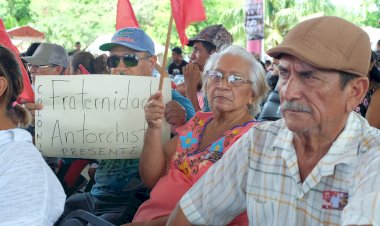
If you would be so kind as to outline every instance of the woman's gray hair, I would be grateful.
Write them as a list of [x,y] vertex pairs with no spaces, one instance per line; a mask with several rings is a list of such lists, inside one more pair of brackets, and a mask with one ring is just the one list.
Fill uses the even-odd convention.
[[247,109],[254,118],[260,111],[260,104],[267,94],[269,90],[265,77],[265,71],[263,67],[255,58],[252,54],[245,49],[239,46],[235,45],[223,46],[220,51],[216,52],[210,56],[205,65],[204,70],[202,75],[203,83],[203,94],[206,95],[207,93],[207,71],[213,69],[217,61],[222,57],[226,55],[236,56],[238,59],[247,63],[249,70],[249,77],[252,82],[251,87],[254,94],[254,100],[253,104],[248,104]]

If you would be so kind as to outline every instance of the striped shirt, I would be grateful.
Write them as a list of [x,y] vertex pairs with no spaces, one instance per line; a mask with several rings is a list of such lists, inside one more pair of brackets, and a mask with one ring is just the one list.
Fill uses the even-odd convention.
[[199,225],[224,225],[247,208],[250,225],[290,225],[294,226],[315,225],[333,225],[366,224],[380,225],[380,131],[369,126],[366,120],[355,113],[351,113],[344,129],[332,145],[326,155],[322,158],[303,182],[301,181],[298,166],[296,152],[293,145],[293,133],[287,129],[283,120],[261,124],[254,127],[237,141],[222,159],[211,167],[195,186],[184,195],[180,202],[180,206],[191,223]]

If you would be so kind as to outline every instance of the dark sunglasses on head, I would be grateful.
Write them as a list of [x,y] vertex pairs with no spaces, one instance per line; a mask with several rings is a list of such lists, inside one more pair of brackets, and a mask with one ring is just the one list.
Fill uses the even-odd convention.
[[146,57],[139,57],[135,55],[131,54],[127,54],[129,55],[120,56],[116,56],[112,55],[107,58],[107,64],[109,68],[115,68],[119,66],[120,60],[123,60],[124,65],[127,67],[134,67],[138,65],[139,60],[147,59],[151,57],[150,56]]

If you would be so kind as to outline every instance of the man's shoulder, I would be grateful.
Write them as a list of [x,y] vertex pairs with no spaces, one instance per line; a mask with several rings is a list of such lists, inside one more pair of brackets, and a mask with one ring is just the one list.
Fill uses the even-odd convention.
[[286,126],[283,120],[281,119],[280,119],[276,121],[266,121],[258,123],[252,126],[248,133],[251,140],[254,146],[266,146],[274,144],[278,138],[283,140],[288,137],[289,133],[289,131]]
[[175,66],[175,63],[173,62],[171,62],[168,67],[170,68]]
[[278,119],[280,120],[272,121],[263,121],[254,125],[253,127],[256,131],[257,129],[257,133],[268,133],[276,135],[280,132],[286,130],[287,130],[286,124],[285,123],[283,119]]
[[185,66],[189,63],[187,62],[184,60],[183,61],[182,59],[181,66]]
[[79,51],[77,50],[71,50],[73,51],[69,51],[68,54],[69,56],[73,55]]
[[358,147],[358,154],[362,154],[367,152],[371,150],[371,154],[375,154],[380,156],[380,152],[377,151],[380,150],[380,130],[374,127],[370,126],[367,120],[356,113],[354,113],[351,117],[351,123],[353,123],[353,127],[352,127],[350,132],[350,136],[355,138],[356,143],[357,142],[356,146]]
[[364,152],[368,150],[372,150],[378,152],[380,156],[380,152],[377,151],[380,150],[380,130],[376,128],[369,126],[365,128],[364,128],[361,135],[359,136],[363,139],[360,139],[360,147],[362,147],[360,151],[359,149],[360,152]]

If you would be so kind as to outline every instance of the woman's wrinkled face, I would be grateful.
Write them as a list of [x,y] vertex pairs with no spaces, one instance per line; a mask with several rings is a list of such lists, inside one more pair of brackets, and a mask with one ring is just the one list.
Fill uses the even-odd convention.
[[[212,70],[217,72],[224,77],[221,80],[213,79],[212,76],[208,76],[207,81],[207,95],[209,103],[211,108],[214,113],[218,112],[223,113],[236,111],[247,112],[247,105],[252,104],[254,95],[250,81],[249,72],[249,68],[247,62],[241,59],[240,57],[231,55],[224,55],[216,61],[215,65],[212,68]],[[233,83],[228,81],[228,79],[231,75],[242,78],[245,82],[237,83]]]

